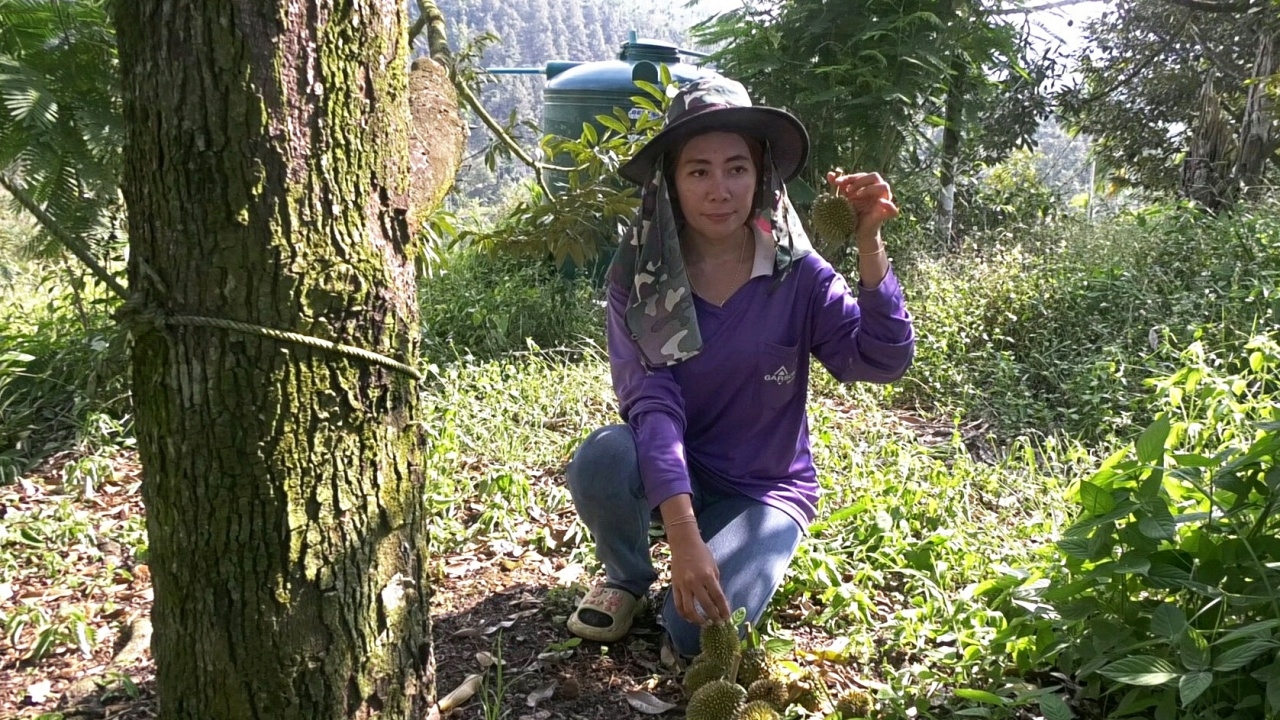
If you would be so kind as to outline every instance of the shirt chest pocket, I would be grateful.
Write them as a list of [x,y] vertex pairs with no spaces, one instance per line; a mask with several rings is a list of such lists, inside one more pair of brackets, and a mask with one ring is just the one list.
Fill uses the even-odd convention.
[[765,409],[778,409],[794,398],[800,391],[798,376],[798,345],[789,346],[760,342],[758,350],[758,357],[756,365],[756,382],[759,405]]

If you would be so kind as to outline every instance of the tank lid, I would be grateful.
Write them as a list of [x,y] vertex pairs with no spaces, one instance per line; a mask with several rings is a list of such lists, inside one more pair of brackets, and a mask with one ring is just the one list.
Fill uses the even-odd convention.
[[648,38],[637,38],[621,44],[618,59],[632,62],[645,60],[655,62],[671,64],[679,63],[679,55],[677,45],[660,40]]

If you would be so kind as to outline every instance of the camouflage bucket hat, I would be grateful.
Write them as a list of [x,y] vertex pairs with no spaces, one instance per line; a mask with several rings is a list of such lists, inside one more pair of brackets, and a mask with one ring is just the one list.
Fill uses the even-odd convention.
[[650,178],[659,159],[669,150],[679,146],[683,141],[700,134],[713,131],[734,132],[760,139],[769,145],[773,160],[783,181],[791,181],[804,166],[809,150],[808,134],[801,122],[788,112],[779,109],[753,105],[743,85],[733,80],[717,75],[696,80],[682,86],[673,99],[666,116],[663,129],[630,160],[618,170],[624,179],[643,186]]

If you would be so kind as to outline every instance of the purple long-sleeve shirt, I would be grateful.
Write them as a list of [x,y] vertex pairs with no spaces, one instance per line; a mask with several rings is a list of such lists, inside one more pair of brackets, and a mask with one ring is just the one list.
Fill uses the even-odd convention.
[[623,320],[628,289],[610,284],[608,342],[612,377],[622,416],[635,435],[642,481],[651,508],[678,494],[691,493],[690,468],[715,492],[742,494],[781,509],[805,529],[815,516],[818,486],[810,449],[806,407],[811,355],[841,381],[891,382],[903,374],[913,358],[914,333],[900,287],[891,270],[876,289],[860,287],[856,300],[844,278],[814,252],[800,259],[780,284],[772,276],[773,250],[759,246],[752,278],[720,308],[695,297],[695,307],[704,345],[699,355],[669,368],[647,368]]

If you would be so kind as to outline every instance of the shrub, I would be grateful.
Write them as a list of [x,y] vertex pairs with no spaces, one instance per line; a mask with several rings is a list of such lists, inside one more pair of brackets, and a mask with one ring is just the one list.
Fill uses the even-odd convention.
[[450,258],[434,277],[422,280],[420,292],[424,355],[429,362],[443,363],[464,356],[488,358],[529,349],[530,343],[541,348],[577,348],[584,343],[603,345],[603,309],[598,299],[600,291],[584,280],[564,280],[550,263],[512,257],[492,256],[476,251],[463,251]]
[[1009,434],[1029,428],[1047,432],[1062,428],[1085,440],[1104,439],[1150,417],[1153,409],[1143,381],[1171,373],[1178,358],[1170,349],[1200,338],[1209,349],[1239,344],[1256,329],[1280,323],[1280,202],[1245,207],[1232,216],[1213,219],[1181,206],[1154,206],[1098,226],[1070,225],[969,247],[957,254],[909,254],[901,270],[918,331],[917,360],[901,387],[904,399],[946,413],[981,416]]
[[115,303],[84,287],[81,278],[62,267],[34,264],[15,276],[12,292],[0,306],[0,439],[0,482],[9,482],[48,454],[82,444],[95,446],[89,452],[118,443],[129,436],[130,416],[127,371],[126,335],[109,317]]
[[1155,708],[1155,717],[1204,719],[1272,716],[1280,711],[1280,556],[1278,503],[1280,490],[1280,332],[1271,331],[1236,347],[1212,351],[1195,342],[1182,355],[1183,367],[1153,383],[1159,390],[1160,417],[1072,490],[1081,514],[1056,543],[1061,556],[1052,583],[1038,585],[1034,594],[1056,615],[1057,666],[1079,680],[1083,697],[1103,705],[1111,718]]

